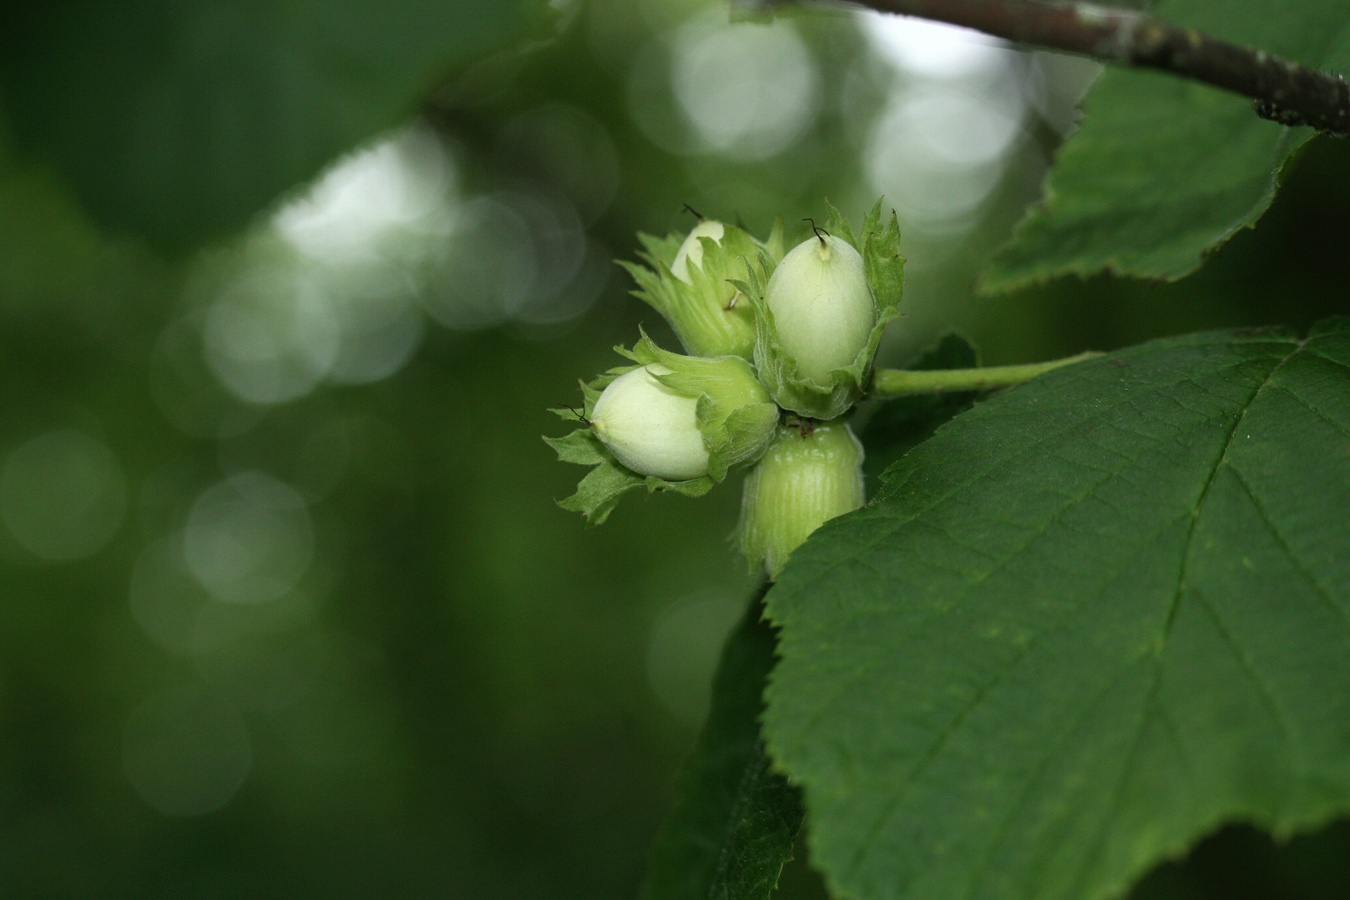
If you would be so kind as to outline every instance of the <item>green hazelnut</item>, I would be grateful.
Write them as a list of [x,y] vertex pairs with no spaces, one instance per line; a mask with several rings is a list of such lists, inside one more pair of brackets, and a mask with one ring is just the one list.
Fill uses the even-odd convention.
[[792,553],[824,522],[862,506],[864,501],[863,448],[848,426],[840,421],[823,423],[801,420],[780,426],[771,445],[747,476],[744,486],[739,534],[741,550],[751,563],[762,563],[770,579],[775,579]]
[[813,227],[814,235],[785,254],[775,265],[771,256],[761,256],[758,267],[750,267],[745,280],[738,282],[755,311],[756,337],[754,358],[757,374],[779,406],[807,418],[828,421],[843,415],[863,394],[886,323],[896,317],[902,292],[903,260],[899,254],[899,229],[894,213],[884,222],[879,201],[865,218],[861,241],[857,240],[847,221],[832,208],[825,228]]
[[714,481],[722,481],[730,469],[751,463],[758,459],[772,439],[780,416],[779,410],[747,361],[734,355],[708,358],[686,356],[662,350],[644,334],[629,355],[635,362],[651,365],[664,370],[655,376],[665,386],[697,399],[697,421],[710,456],[707,473]]
[[560,438],[545,437],[562,461],[592,467],[573,495],[560,501],[562,507],[581,512],[593,523],[603,522],[625,493],[640,488],[700,497],[726,478],[730,470],[754,464],[773,438],[781,414],[747,361],[734,355],[711,358],[692,357],[661,350],[644,333],[633,349],[615,348],[638,365],[614,369],[582,387],[583,407],[554,409],[560,417],[583,426]]
[[590,420],[592,430],[619,463],[636,473],[673,481],[696,479],[708,475],[709,457],[697,419],[697,398],[677,391],[660,382],[657,376],[670,374],[670,369],[657,365],[646,365],[622,374],[606,387],[595,404]]
[[830,383],[833,371],[850,367],[865,347],[878,318],[876,304],[866,278],[863,259],[856,249],[840,238],[822,233],[807,239],[788,252],[770,277],[764,296],[775,321],[779,350],[795,363],[797,375],[823,386]]

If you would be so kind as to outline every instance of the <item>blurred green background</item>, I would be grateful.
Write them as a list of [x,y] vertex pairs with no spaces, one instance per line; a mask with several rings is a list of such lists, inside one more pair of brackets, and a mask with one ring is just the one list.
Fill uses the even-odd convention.
[[[611,260],[634,256],[636,234],[689,228],[683,205],[757,230],[822,214],[826,197],[855,221],[883,193],[900,214],[908,265],[905,315],[889,332],[882,362],[902,365],[952,329],[972,337],[990,364],[1031,361],[1197,329],[1310,321],[1342,309],[1350,271],[1350,155],[1344,143],[1315,142],[1258,230],[1238,235],[1201,273],[1177,285],[1068,281],[1017,297],[977,297],[978,269],[1030,202],[1095,68],[1078,60],[1017,52],[972,33],[839,10],[733,25],[724,4],[694,0],[597,0],[559,5],[530,31],[462,28],[458,64],[419,72],[401,106],[373,87],[360,125],[379,134],[256,211],[239,199],[254,180],[252,166],[218,167],[169,141],[154,98],[99,88],[110,67],[134,58],[183,5],[165,1],[122,9],[107,32],[85,4],[57,4],[47,18],[9,12],[0,100],[0,897],[372,897],[621,898],[635,894],[648,845],[672,799],[674,775],[700,724],[720,643],[756,584],[728,543],[740,498],[730,482],[703,500],[632,497],[598,530],[556,507],[583,472],[556,462],[539,437],[566,431],[545,409],[577,400],[577,382],[615,364],[642,324],[667,346],[675,342]],[[1260,836],[1236,830],[1148,882],[1141,897],[1345,897],[1347,834],[1335,829],[1279,855]],[[267,125],[329,102],[296,66],[249,70],[279,102],[280,118],[252,120],[204,82],[185,84],[199,131],[255,145],[258,172],[280,166],[286,148]],[[211,172],[200,207],[147,204],[160,177]],[[249,33],[217,29],[184,47],[188,67],[253,47]],[[324,28],[358,36],[376,9],[337,0],[322,5]],[[815,879],[799,864],[785,876],[785,896],[817,896]],[[398,70],[403,44],[362,64]],[[108,130],[125,128],[120,157],[102,146]],[[278,171],[308,173],[303,153]],[[77,146],[93,163],[52,150]]]

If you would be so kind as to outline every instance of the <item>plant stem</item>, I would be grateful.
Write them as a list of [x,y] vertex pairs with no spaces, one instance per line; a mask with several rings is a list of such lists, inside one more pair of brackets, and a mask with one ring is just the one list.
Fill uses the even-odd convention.
[[1015,42],[1091,57],[1103,62],[1165,71],[1252,98],[1257,114],[1286,125],[1308,125],[1338,137],[1350,137],[1350,84],[1341,76],[1328,74],[1259,50],[1223,41],[1192,29],[1167,24],[1139,12],[1084,3],[1054,4],[1037,0],[854,0],[854,4],[884,12],[916,16],[971,28]]
[[882,369],[875,372],[869,396],[888,398],[918,394],[954,391],[987,390],[1012,386],[1027,381],[1053,369],[1101,356],[1100,352],[1090,351],[1070,357],[1038,363],[966,369],[928,370],[908,370]]

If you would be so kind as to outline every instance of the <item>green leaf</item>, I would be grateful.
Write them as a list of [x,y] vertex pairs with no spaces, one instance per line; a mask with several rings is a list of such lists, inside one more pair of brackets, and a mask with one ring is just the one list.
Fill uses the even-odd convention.
[[1335,320],[1302,341],[1283,333],[1208,334],[1158,341],[1047,374],[973,407],[893,466],[872,506],[826,525],[796,552],[766,604],[780,630],[780,662],[768,688],[765,732],[771,755],[805,791],[815,864],[843,898],[1084,899],[1115,896],[1152,866],[1176,855],[1224,822],[1250,822],[1284,837],[1350,812],[1350,381],[1350,320]]
[[713,898],[720,900],[751,900],[771,895],[783,865],[790,859],[794,840],[803,818],[799,791],[769,767],[759,729],[763,687],[774,658],[774,632],[764,619],[761,593],[728,640],[714,681],[712,709],[700,738],[681,775],[679,801],[655,843],[642,896],[646,900]]
[[582,513],[590,524],[601,525],[626,493],[645,487],[648,494],[665,491],[691,497],[704,496],[715,483],[706,477],[684,481],[667,481],[656,477],[637,474],[618,463],[590,431],[579,430],[560,438],[543,438],[558,454],[560,461],[595,466],[581,480],[575,493],[557,502],[562,509]]
[[[563,509],[582,513],[590,524],[598,525],[603,523],[625,494],[644,485],[643,477],[626,469],[609,459],[605,458],[582,478],[575,493],[559,501],[558,505]],[[545,439],[558,450],[560,458],[563,462],[572,461],[566,454],[566,450],[554,444],[551,439]]]
[[538,6],[535,0],[428,0],[391,4],[355,4],[343,2],[201,3],[184,0],[148,0],[129,7],[86,0],[72,3],[8,3],[0,16],[0,100],[17,149],[53,161],[74,185],[82,200],[106,228],[140,234],[162,249],[180,250],[238,228],[289,188],[306,181],[338,155],[410,118],[447,76],[518,35],[524,10]]
[[885,322],[894,317],[903,296],[903,280],[905,259],[900,255],[900,237],[898,220],[893,210],[889,220],[883,223],[882,208],[880,198],[865,218],[861,248],[863,254],[867,279],[876,299],[880,316]]
[[[1084,276],[1104,271],[1139,277],[1176,280],[1197,269],[1206,255],[1244,228],[1252,227],[1272,202],[1284,165],[1313,134],[1309,128],[1290,129],[1258,118],[1245,98],[1172,76],[1113,68],[1103,75],[1086,100],[1084,124],[1061,148],[1040,202],[1020,224],[1010,244],[997,253],[980,286],[987,293],[1010,291],[1066,274]],[[1172,0],[1155,4],[1159,17],[1330,71],[1350,72],[1350,7],[1340,0]]]

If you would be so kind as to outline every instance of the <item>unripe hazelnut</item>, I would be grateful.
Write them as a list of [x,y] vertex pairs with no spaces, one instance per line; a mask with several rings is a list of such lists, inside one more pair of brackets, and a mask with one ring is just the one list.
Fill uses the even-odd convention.
[[821,423],[804,420],[780,426],[772,444],[746,477],[739,530],[741,550],[752,564],[762,562],[769,577],[775,580],[793,551],[824,522],[862,506],[864,500],[863,447],[843,421]]
[[648,475],[671,481],[683,481],[708,475],[709,457],[697,419],[697,399],[663,385],[653,375],[666,375],[671,371],[663,366],[649,364],[620,375],[606,387],[596,402],[589,420],[593,431],[620,464],[641,475]]
[[765,300],[773,316],[779,351],[796,366],[796,375],[824,386],[830,385],[832,371],[850,367],[867,345],[870,334],[877,321],[877,307],[867,281],[863,258],[853,246],[839,238],[820,232],[789,251],[771,275],[765,291]]
[[716,483],[722,481],[731,469],[752,463],[758,459],[773,438],[781,413],[746,359],[730,355],[709,358],[688,356],[662,350],[644,334],[629,356],[636,362],[653,367],[658,381],[666,387],[697,399],[697,419],[709,457],[707,473]]

